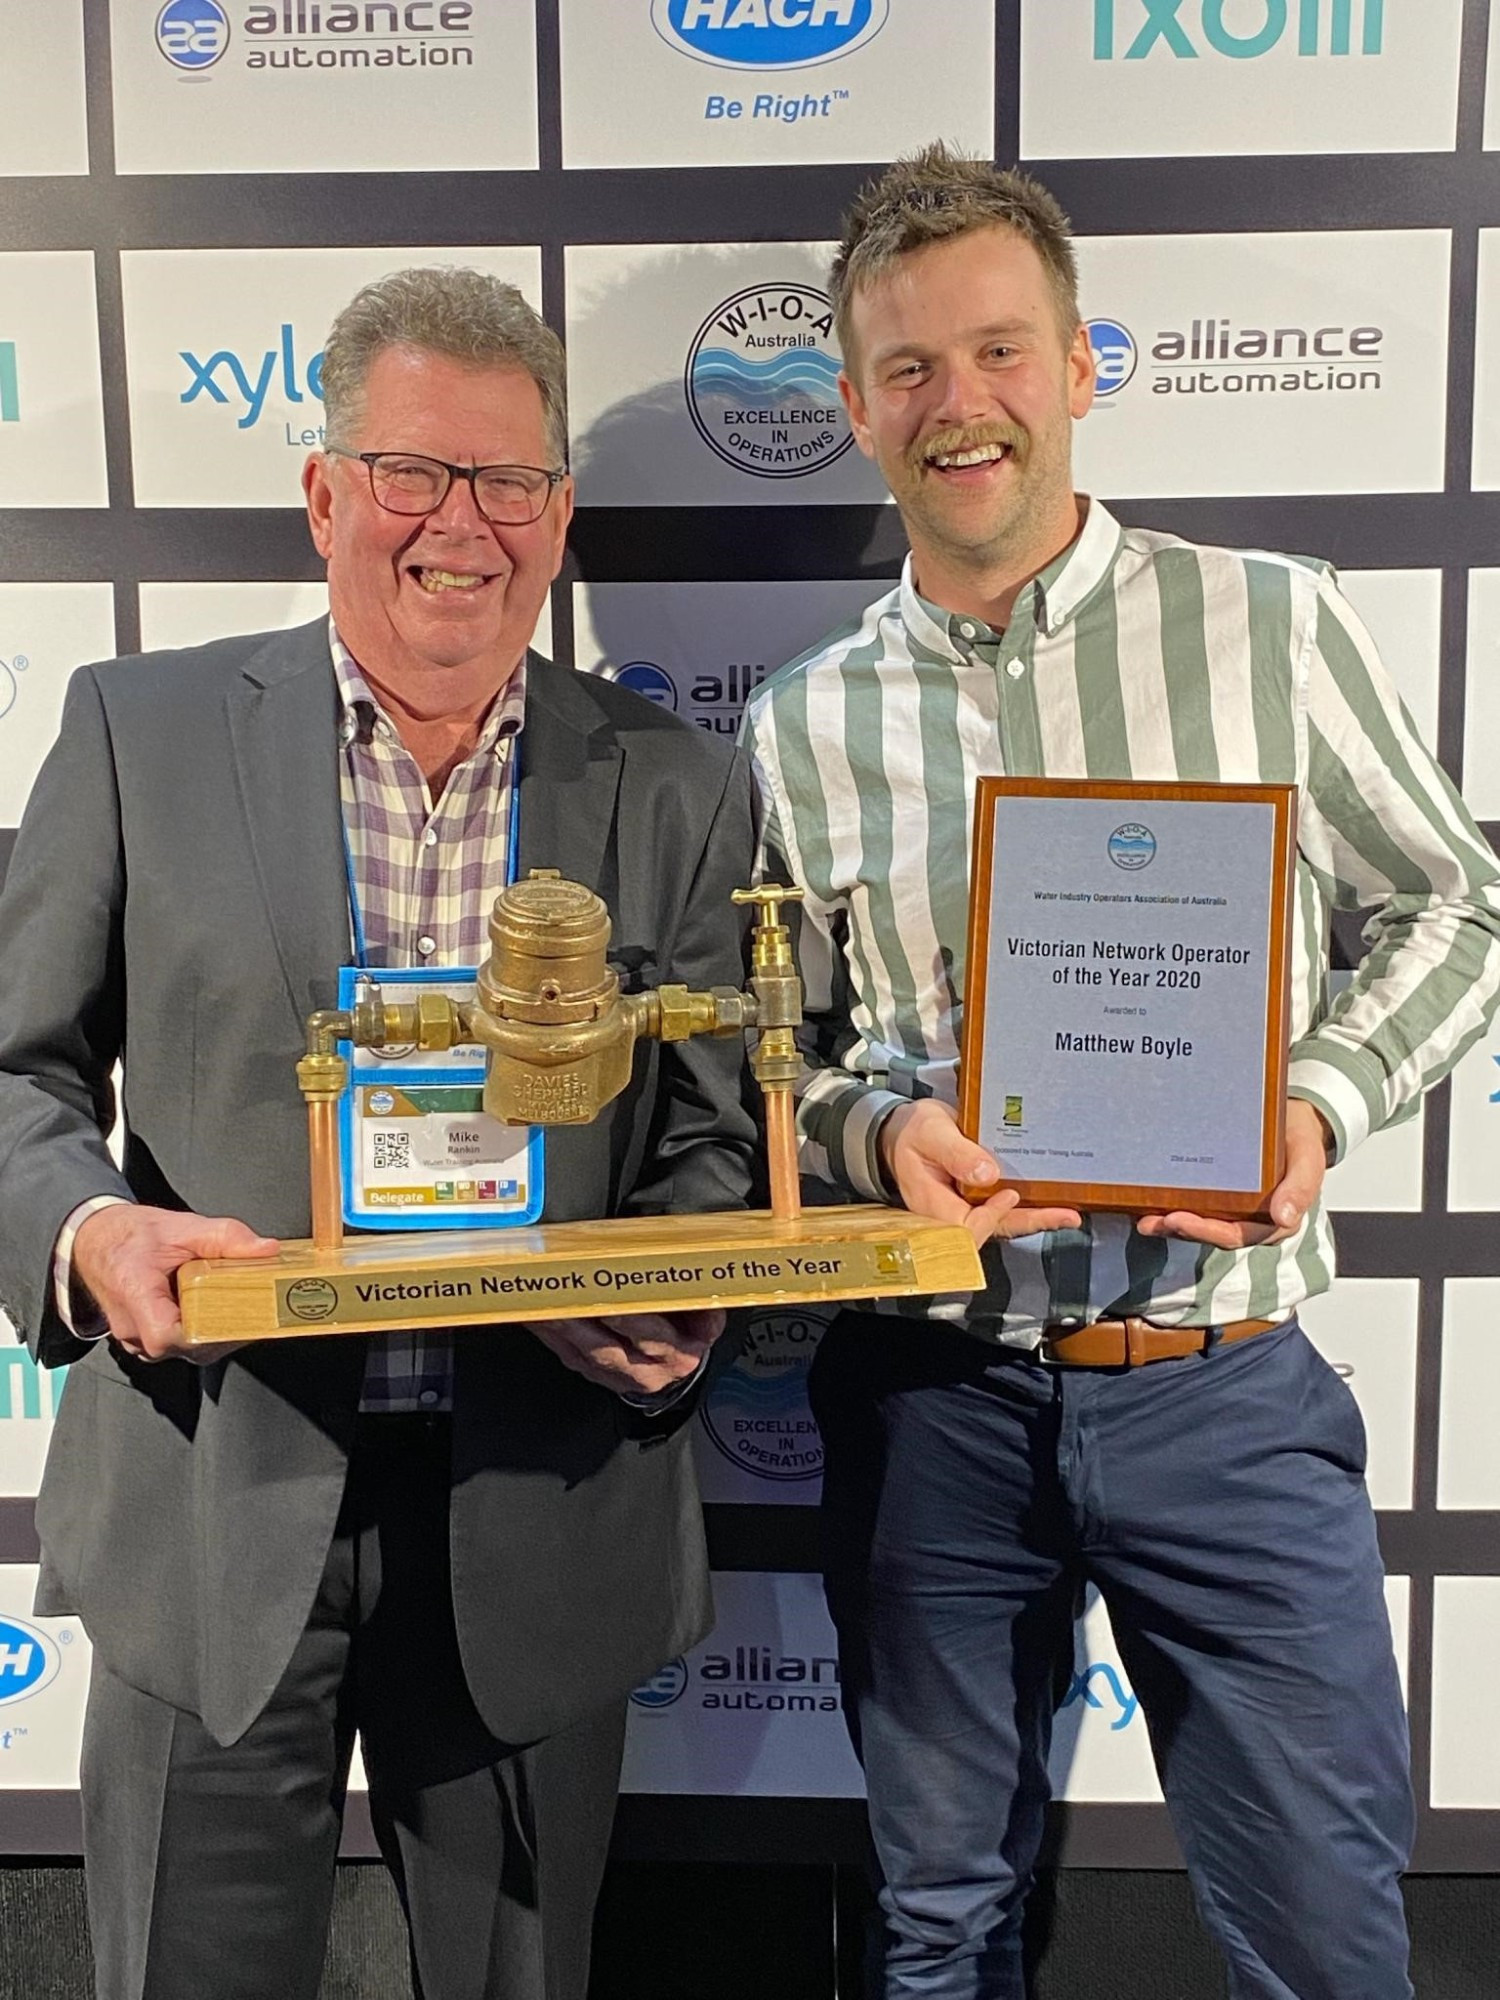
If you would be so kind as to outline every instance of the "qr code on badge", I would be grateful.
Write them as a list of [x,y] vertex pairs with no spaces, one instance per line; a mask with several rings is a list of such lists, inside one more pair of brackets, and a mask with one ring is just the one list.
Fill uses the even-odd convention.
[[372,1169],[378,1172],[411,1170],[410,1134],[401,1130],[378,1130],[373,1134]]

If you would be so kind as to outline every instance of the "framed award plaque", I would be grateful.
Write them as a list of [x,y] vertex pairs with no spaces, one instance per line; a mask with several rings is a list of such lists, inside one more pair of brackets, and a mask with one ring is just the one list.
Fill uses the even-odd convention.
[[1295,843],[1295,788],[1287,786],[986,778],[977,789],[960,1080],[960,1119],[964,1132],[991,1150],[1025,1203],[1141,1213],[1180,1209],[1232,1217],[1262,1217],[1282,1171],[1288,1052],[1289,940]]

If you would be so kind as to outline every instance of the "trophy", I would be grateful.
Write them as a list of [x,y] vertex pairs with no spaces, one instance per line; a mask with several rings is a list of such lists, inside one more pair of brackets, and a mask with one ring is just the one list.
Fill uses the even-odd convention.
[[[628,995],[608,957],[610,918],[599,896],[553,871],[535,870],[496,897],[489,925],[490,951],[469,1001],[429,985],[390,998],[373,978],[356,987],[351,1005],[311,1015],[297,1073],[309,1119],[312,1238],[284,1244],[274,1259],[192,1260],[177,1275],[185,1342],[193,1344],[719,1306],[760,1306],[978,1290],[984,1282],[975,1245],[967,1230],[882,1206],[801,1207],[791,1090],[800,1068],[794,1033],[802,1018],[802,989],[781,907],[803,891],[775,885],[733,892],[735,903],[756,905],[750,986],[693,990],[671,983]],[[589,1123],[627,1086],[638,1040],[683,1041],[700,1034],[756,1037],[750,1063],[764,1096],[771,1209],[441,1230],[346,1234],[339,1106],[350,1086],[349,1050],[484,1051],[483,1110],[504,1126],[540,1128]]]

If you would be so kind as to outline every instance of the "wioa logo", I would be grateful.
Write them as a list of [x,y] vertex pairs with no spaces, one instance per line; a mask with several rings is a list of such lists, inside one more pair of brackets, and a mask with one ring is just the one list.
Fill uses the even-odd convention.
[[1157,840],[1151,829],[1142,823],[1126,822],[1112,831],[1107,840],[1107,852],[1112,863],[1123,870],[1132,871],[1143,869],[1153,861],[1157,852]]
[[876,38],[889,17],[890,0],[652,0],[651,21],[660,37],[682,54],[716,67],[763,71],[814,67],[844,57]]
[[157,46],[165,58],[180,70],[191,74],[206,70],[221,58],[229,46],[230,34],[229,16],[218,0],[166,0],[157,17],[155,31]]
[[699,1412],[705,1434],[721,1455],[749,1475],[774,1483],[805,1482],[822,1474],[824,1457],[821,1437],[807,1403],[806,1378],[825,1327],[822,1319],[796,1312],[769,1311],[753,1314],[736,1361],[717,1377]]
[[827,294],[805,283],[772,283],[748,286],[718,304],[697,330],[687,360],[684,385],[689,413],[700,436],[721,459],[759,478],[797,478],[820,470],[844,454],[854,443],[836,386],[841,363],[833,342],[833,312]]
[[1135,374],[1140,352],[1131,331],[1121,323],[1107,318],[1096,318],[1085,322],[1096,371],[1096,395],[1100,398],[1109,398],[1124,388]]

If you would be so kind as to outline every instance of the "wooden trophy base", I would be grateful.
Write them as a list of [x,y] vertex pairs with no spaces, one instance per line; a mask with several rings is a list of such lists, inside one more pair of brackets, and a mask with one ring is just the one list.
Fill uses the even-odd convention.
[[883,1207],[853,1206],[809,1210],[796,1221],[779,1221],[766,1211],[632,1218],[468,1232],[410,1232],[350,1237],[339,1249],[320,1251],[307,1241],[286,1243],[274,1259],[193,1260],[176,1273],[186,1344],[194,1345],[443,1325],[486,1324],[714,1306],[754,1306],[973,1291],[984,1283],[976,1247],[966,1229]]

